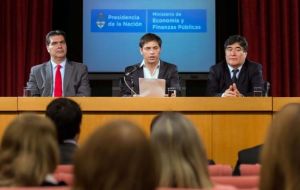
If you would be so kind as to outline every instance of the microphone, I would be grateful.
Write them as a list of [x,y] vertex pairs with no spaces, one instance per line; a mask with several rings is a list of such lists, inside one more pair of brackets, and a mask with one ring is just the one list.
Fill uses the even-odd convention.
[[128,76],[135,72],[137,69],[141,68],[141,65],[137,65],[139,66],[133,66],[133,69],[129,70],[126,74],[125,72],[125,76]]
[[[132,87],[133,86],[131,86],[127,83],[126,78],[127,77],[129,76],[143,66],[141,65],[137,65],[132,67],[134,68],[125,73],[124,77],[123,78],[124,82],[127,87],[131,92],[133,95],[137,95],[137,94]],[[133,80],[131,76],[131,84],[133,84]]]

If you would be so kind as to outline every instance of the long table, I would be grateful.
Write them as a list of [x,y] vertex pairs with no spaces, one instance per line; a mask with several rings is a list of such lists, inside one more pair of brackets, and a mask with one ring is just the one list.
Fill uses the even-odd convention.
[[[83,143],[94,130],[98,127],[113,119],[126,119],[137,123],[148,135],[150,132],[149,127],[152,119],[158,113],[162,111],[177,111],[181,112],[189,118],[197,128],[199,133],[206,148],[208,157],[219,163],[234,165],[236,161],[238,150],[263,143],[267,129],[273,116],[273,113],[277,111],[284,105],[291,102],[300,102],[300,98],[289,98],[255,97],[233,98],[201,97],[152,98],[130,97],[78,97],[73,99],[80,104],[83,111],[83,120],[79,143]],[[18,114],[22,112],[36,112],[40,114],[44,114],[47,104],[54,99],[50,97],[0,97],[0,135],[1,137],[7,124]]]

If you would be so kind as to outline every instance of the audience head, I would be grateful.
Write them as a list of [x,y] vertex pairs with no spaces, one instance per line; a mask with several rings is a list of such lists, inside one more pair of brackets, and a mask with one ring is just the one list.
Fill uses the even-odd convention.
[[46,112],[46,116],[48,116],[55,124],[57,130],[58,140],[61,145],[65,141],[63,140],[74,139],[79,135],[80,131],[80,127],[82,119],[82,112],[80,106],[74,101],[70,99],[66,98],[57,98],[59,99],[54,99],[47,107]]
[[160,172],[160,187],[171,187],[194,188],[210,188],[212,185],[209,178],[206,153],[196,129],[190,121],[180,113],[172,112],[164,112],[155,119],[152,125],[151,140],[155,151],[155,155],[158,157]]
[[54,172],[58,162],[58,147],[56,137],[56,131],[54,125],[50,119],[34,114],[25,113],[27,114],[21,114],[14,119],[7,127],[2,138],[0,149],[0,186],[40,186],[45,179],[46,175]]
[[261,160],[262,162],[261,176],[260,189],[263,190],[300,189],[300,180],[299,182],[300,174],[300,115],[300,104],[293,103],[285,106],[276,114],[269,129],[265,143],[263,147]]
[[246,40],[243,36],[238,35],[235,35],[231,36],[226,40],[224,45],[225,53],[225,57],[227,64],[234,68],[237,68],[244,64],[247,56],[248,46],[248,44]]
[[127,121],[114,121],[103,126],[97,129],[83,145],[79,149],[75,156],[75,163],[74,172],[75,178],[74,189],[79,190],[110,190],[114,189],[123,190],[153,190],[157,187],[156,167],[152,150],[149,141],[143,132],[135,125]]

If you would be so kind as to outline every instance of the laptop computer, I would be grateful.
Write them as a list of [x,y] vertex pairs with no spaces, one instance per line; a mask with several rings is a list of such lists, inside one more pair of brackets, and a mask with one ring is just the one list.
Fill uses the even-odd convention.
[[139,96],[144,97],[164,97],[165,95],[166,84],[166,80],[164,79],[153,79],[139,78],[139,92],[140,92]]

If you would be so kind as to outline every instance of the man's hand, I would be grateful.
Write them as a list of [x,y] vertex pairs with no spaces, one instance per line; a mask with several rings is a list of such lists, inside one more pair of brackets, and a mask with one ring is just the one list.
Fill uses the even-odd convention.
[[243,96],[239,91],[237,88],[236,84],[234,82],[232,85],[231,84],[227,90],[226,89],[222,96],[223,97],[241,97]]

